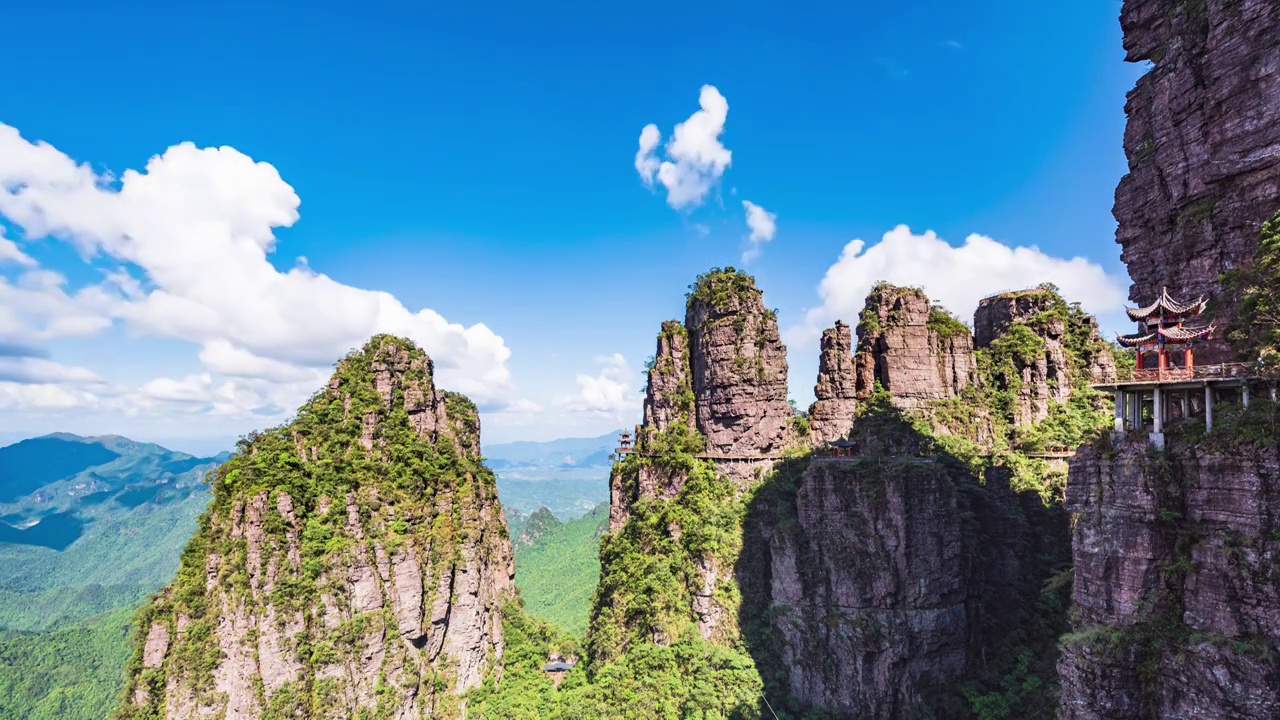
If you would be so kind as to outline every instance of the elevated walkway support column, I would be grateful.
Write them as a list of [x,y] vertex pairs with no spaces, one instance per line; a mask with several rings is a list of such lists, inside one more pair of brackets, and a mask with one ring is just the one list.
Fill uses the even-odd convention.
[[1159,385],[1153,387],[1153,431],[1149,436],[1152,443],[1159,449],[1163,449],[1165,444],[1165,440],[1163,431],[1165,408],[1164,396]]
[[1118,388],[1115,392],[1115,411],[1114,430],[1122,433],[1125,429],[1125,415],[1126,393]]
[[1212,430],[1213,424],[1213,390],[1211,385],[1205,384],[1205,415],[1206,431]]

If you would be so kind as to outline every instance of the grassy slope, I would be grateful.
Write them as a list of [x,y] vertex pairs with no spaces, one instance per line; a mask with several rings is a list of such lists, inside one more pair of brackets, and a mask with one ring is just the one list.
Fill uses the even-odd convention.
[[598,554],[599,532],[608,519],[608,505],[603,503],[584,517],[555,526],[530,546],[519,547],[516,552],[516,582],[529,613],[576,635],[585,633],[592,597],[598,580],[600,568]]

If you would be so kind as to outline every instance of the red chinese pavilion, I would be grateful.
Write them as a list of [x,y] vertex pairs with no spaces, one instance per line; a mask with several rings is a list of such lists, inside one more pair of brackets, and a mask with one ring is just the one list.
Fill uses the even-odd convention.
[[619,440],[619,447],[616,452],[620,459],[624,456],[630,454],[632,451],[632,442],[630,433],[624,430],[620,435]]
[[1144,357],[1149,353],[1156,353],[1154,368],[1158,377],[1174,366],[1170,362],[1170,353],[1183,352],[1182,374],[1190,374],[1194,369],[1193,347],[1199,341],[1209,339],[1214,326],[1188,327],[1184,324],[1203,314],[1208,302],[1203,297],[1188,303],[1179,302],[1169,295],[1166,287],[1153,304],[1140,308],[1126,308],[1128,316],[1139,325],[1138,333],[1116,337],[1119,345],[1136,350],[1136,369],[1140,371],[1148,367]]

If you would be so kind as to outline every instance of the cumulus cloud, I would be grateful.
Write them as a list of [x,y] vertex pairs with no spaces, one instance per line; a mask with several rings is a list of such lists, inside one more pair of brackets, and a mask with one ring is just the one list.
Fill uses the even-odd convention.
[[660,130],[655,124],[646,125],[640,134],[635,166],[645,184],[652,187],[656,179],[667,191],[667,202],[675,210],[687,209],[699,206],[730,165],[732,154],[720,141],[727,117],[728,102],[713,85],[703,85],[699,97],[700,109],[683,122],[677,124],[663,151],[665,159],[659,157]]
[[141,272],[142,278],[119,269],[106,281],[71,295],[63,290],[60,276],[29,273],[15,285],[0,279],[0,339],[94,333],[120,319],[136,332],[196,343],[204,366],[218,373],[273,381],[300,380],[312,369],[330,366],[337,357],[379,331],[406,336],[423,346],[434,358],[443,385],[483,400],[501,399],[510,392],[509,351],[502,338],[482,324],[453,324],[431,309],[410,310],[389,293],[344,285],[302,264],[282,273],[268,260],[276,245],[275,228],[292,226],[299,218],[299,197],[270,164],[256,161],[230,147],[202,148],[183,142],[150,159],[143,171],[127,170],[117,179],[97,174],[46,143],[25,141],[14,128],[0,124],[0,214],[24,229],[27,237],[53,236],[73,242],[86,254],[105,254]]
[[970,234],[961,247],[952,246],[931,231],[918,235],[902,224],[885,234],[879,243],[870,246],[858,238],[846,244],[838,260],[826,272],[818,287],[821,305],[807,311],[801,323],[789,332],[792,347],[811,347],[822,330],[838,319],[854,324],[872,285],[882,280],[901,285],[922,287],[928,297],[967,319],[983,297],[1002,291],[1027,288],[1049,281],[1057,285],[1068,300],[1079,300],[1086,311],[1102,316],[1114,315],[1126,299],[1125,282],[1105,272],[1101,266],[1083,257],[1061,258],[1049,255],[1033,246],[1010,246],[983,235]]
[[635,374],[623,356],[616,353],[611,355],[596,357],[596,362],[602,367],[597,375],[580,373],[575,376],[579,391],[575,395],[556,398],[555,406],[569,411],[592,413],[600,415],[619,416],[636,411],[641,402],[634,380]]
[[776,233],[776,214],[769,212],[762,207],[744,199],[743,204],[747,223],[750,233],[747,240],[749,245],[742,255],[742,263],[748,263],[760,254],[762,244],[773,240]]

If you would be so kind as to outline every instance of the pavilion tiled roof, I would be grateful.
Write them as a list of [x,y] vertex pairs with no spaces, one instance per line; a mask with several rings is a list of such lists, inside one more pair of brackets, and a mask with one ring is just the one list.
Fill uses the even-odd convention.
[[1159,328],[1149,333],[1117,336],[1117,342],[1124,347],[1134,347],[1151,343],[1156,340],[1157,334],[1167,340],[1177,343],[1183,343],[1207,338],[1213,330],[1213,325],[1203,327],[1189,328],[1170,327],[1166,328]]
[[1162,288],[1161,296],[1151,305],[1140,308],[1125,308],[1130,319],[1136,322],[1140,322],[1159,315],[1171,315],[1175,316],[1198,315],[1205,310],[1207,303],[1203,296],[1191,302],[1179,302],[1169,295],[1166,288]]
[[1156,333],[1152,332],[1147,334],[1117,335],[1117,342],[1124,347],[1134,347],[1152,342],[1156,337]]

